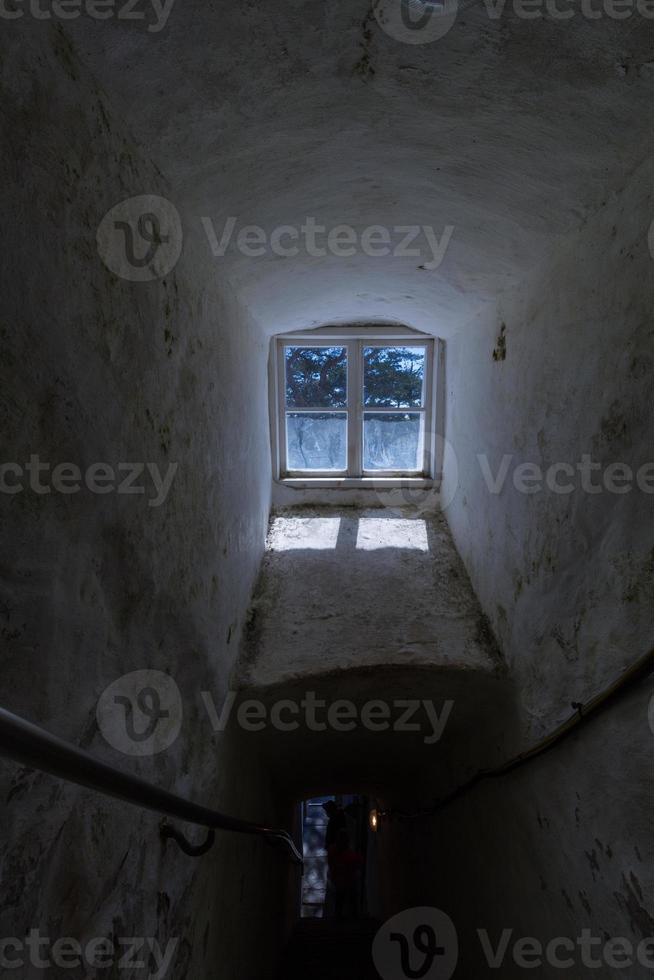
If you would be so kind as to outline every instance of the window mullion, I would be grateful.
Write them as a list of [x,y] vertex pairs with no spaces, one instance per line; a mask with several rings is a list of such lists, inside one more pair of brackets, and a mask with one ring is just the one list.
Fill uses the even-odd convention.
[[361,436],[361,415],[362,387],[360,341],[351,341],[347,343],[348,353],[348,476],[360,476],[362,471]]

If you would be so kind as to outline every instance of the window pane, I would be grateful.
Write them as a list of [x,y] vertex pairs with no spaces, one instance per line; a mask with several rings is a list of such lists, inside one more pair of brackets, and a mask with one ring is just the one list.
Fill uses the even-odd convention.
[[286,379],[286,404],[288,408],[332,408],[347,407],[347,356],[345,347],[284,347]]
[[369,406],[406,408],[422,406],[425,359],[425,347],[409,347],[385,346],[385,347],[364,347],[364,405]]
[[346,454],[347,450],[347,417],[345,413],[328,413],[302,414],[289,412],[286,416],[287,448],[287,469],[292,470],[345,470],[347,466]]
[[422,415],[418,413],[388,413],[380,414],[364,413],[364,470],[378,470],[423,471],[423,432]]

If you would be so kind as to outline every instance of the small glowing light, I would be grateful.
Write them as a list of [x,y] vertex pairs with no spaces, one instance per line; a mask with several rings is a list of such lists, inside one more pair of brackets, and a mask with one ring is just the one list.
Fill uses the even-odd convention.
[[369,824],[371,831],[376,832],[378,828],[379,820],[379,815],[377,809],[371,809],[369,816]]

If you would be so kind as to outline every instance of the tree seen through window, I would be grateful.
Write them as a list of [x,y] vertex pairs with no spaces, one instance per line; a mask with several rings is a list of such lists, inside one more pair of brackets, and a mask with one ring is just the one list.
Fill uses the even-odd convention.
[[[427,345],[355,344],[350,342],[339,345],[283,346],[286,464],[289,471],[319,471],[344,473],[352,469],[352,458],[348,459],[348,441],[353,440],[360,471],[420,472],[423,468],[425,420],[424,390]],[[352,359],[348,365],[348,353]]]

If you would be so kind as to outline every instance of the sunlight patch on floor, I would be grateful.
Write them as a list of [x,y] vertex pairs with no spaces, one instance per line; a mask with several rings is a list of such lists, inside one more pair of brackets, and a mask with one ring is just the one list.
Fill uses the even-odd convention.
[[429,548],[426,521],[418,519],[360,518],[358,524],[356,546],[357,550],[369,551],[390,548],[399,548],[427,552]]
[[340,517],[276,517],[272,523],[269,539],[269,550],[278,552],[296,550],[332,550],[336,548],[341,521]]

